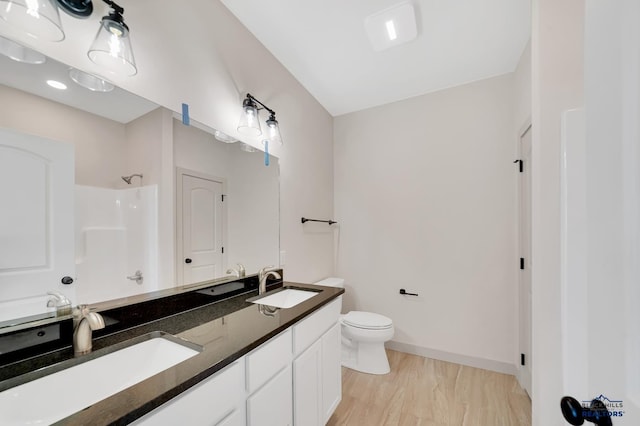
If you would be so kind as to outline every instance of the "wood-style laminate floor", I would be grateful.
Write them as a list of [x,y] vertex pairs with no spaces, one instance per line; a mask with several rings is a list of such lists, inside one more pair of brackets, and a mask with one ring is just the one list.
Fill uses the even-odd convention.
[[531,426],[531,401],[513,376],[399,352],[387,350],[391,369],[389,374],[380,376],[361,373],[342,367],[343,389],[342,401],[329,421],[328,426],[346,425],[351,426],[397,425],[446,426]]

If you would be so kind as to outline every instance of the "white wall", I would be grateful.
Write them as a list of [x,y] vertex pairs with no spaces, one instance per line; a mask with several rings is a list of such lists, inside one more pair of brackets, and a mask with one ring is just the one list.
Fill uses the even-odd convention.
[[[182,102],[189,103],[192,118],[231,135],[237,135],[236,127],[244,95],[249,92],[276,110],[285,144],[283,148],[273,152],[281,159],[281,248],[287,252],[285,270],[287,280],[312,281],[333,274],[333,232],[311,232],[300,223],[300,216],[327,218],[333,213],[332,118],[321,106],[219,1],[193,0],[180,7],[173,1],[124,1],[125,19],[131,30],[131,37],[139,72],[135,77],[109,77],[119,86],[174,111],[180,111]],[[97,10],[90,19],[80,20],[61,14],[67,38],[61,43],[41,42],[21,35],[21,41],[64,63],[98,74],[102,72],[87,59],[86,51],[95,34],[100,17],[104,15],[101,3],[94,3]],[[9,31],[3,25],[0,35]],[[258,146],[259,140],[246,140]]]
[[[361,309],[381,313],[393,319],[396,329],[394,341],[436,357],[451,353],[483,362],[490,368],[513,371],[516,336],[515,296],[516,276],[516,217],[514,152],[513,75],[509,74],[335,118],[335,216],[339,223],[337,274],[346,278],[345,309]],[[398,295],[399,288],[421,294],[416,298]]]
[[563,111],[583,106],[583,62],[584,0],[533,0],[532,44],[532,113],[533,143],[532,160],[533,166],[532,195],[533,199],[532,226],[532,322],[532,367],[533,371],[532,392],[533,425],[549,425],[564,424],[559,408],[559,402],[562,396],[562,369],[560,235],[560,173],[561,115]]
[[24,92],[0,84],[0,127],[8,128],[58,141],[72,143],[75,149],[75,180],[77,184],[102,187],[117,188],[124,184],[120,177],[125,174],[126,168],[124,160],[126,147],[125,125]]

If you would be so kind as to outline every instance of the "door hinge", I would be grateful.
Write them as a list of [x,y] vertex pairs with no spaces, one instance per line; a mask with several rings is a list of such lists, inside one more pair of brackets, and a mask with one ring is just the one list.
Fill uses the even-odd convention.
[[526,365],[525,362],[525,354],[523,353],[519,354],[521,355],[520,360],[521,366],[525,366]]
[[224,247],[221,248],[221,253],[224,253]]
[[523,171],[523,160],[519,159],[517,160],[515,160],[514,163],[518,163],[519,165],[519,172],[522,173]]
[[221,201],[224,202],[225,200],[225,195],[223,194],[221,194]]
[[525,258],[520,258],[520,269],[523,270],[525,269]]

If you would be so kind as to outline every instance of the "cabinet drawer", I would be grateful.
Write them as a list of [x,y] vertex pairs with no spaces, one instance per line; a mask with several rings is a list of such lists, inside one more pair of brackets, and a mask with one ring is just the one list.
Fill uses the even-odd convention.
[[338,321],[341,307],[342,296],[339,297],[297,324],[293,326],[293,337],[294,357],[300,354],[307,348],[317,340],[330,328]]
[[287,329],[286,331],[257,348],[246,356],[246,385],[248,393],[252,393],[263,385],[278,372],[291,363],[292,357],[291,349],[292,347],[292,334],[291,329]]
[[189,425],[207,425],[216,424],[234,412],[243,409],[244,390],[242,386],[244,373],[243,364],[241,359],[220,371],[139,419],[133,424],[138,425],[157,425],[182,424],[188,419]]

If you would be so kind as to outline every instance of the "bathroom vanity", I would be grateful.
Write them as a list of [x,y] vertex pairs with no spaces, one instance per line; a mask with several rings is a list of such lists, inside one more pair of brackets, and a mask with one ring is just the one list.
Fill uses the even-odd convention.
[[[176,424],[187,421],[191,424],[250,425],[321,425],[326,423],[341,399],[340,338],[339,318],[342,289],[306,284],[279,282],[268,287],[269,293],[281,291],[285,287],[315,292],[313,296],[289,308],[272,308],[252,301],[258,292],[249,285],[213,302],[188,309],[187,298],[200,298],[217,287],[196,288],[186,293],[102,311],[107,327],[94,335],[93,353],[74,358],[72,349],[68,346],[0,366],[0,396],[19,392],[20,386],[89,361],[107,359],[131,343],[151,338],[162,340],[162,333],[194,351],[188,358],[124,389],[53,420],[62,424]],[[73,399],[72,387],[89,389],[105,385],[102,377],[93,381],[90,374],[80,383],[66,383],[63,390],[50,398]],[[11,424],[10,407],[2,407],[3,401],[0,397],[0,424]],[[118,376],[119,365],[125,368],[127,357],[111,369],[111,376]],[[142,361],[132,356],[131,363],[148,364],[156,361],[150,357]],[[37,412],[37,403],[31,402],[30,414]]]

